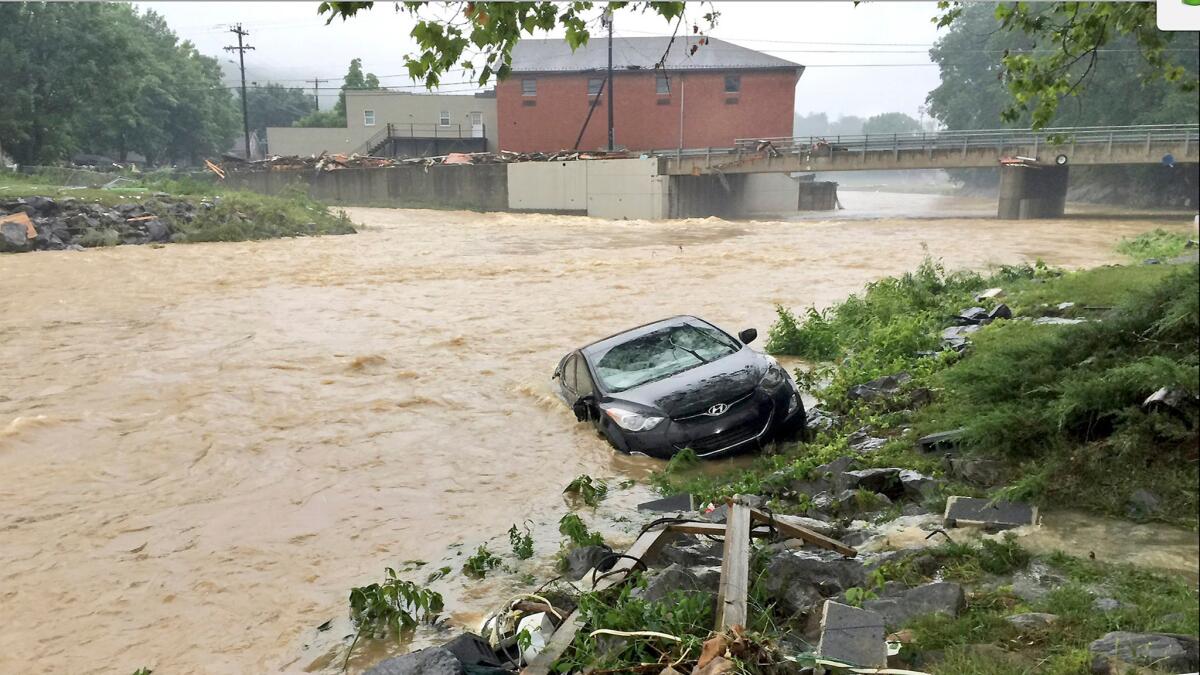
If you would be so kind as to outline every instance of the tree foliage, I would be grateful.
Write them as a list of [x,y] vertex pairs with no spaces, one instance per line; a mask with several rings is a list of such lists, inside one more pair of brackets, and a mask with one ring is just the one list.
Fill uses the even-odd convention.
[[[437,87],[446,72],[459,68],[471,73],[481,87],[496,78],[503,80],[511,70],[511,51],[522,36],[565,27],[565,40],[574,49],[587,43],[592,29],[598,26],[602,11],[595,2],[559,2],[547,0],[514,2],[465,2],[438,4],[419,2],[400,2],[397,7],[418,19],[410,34],[416,39],[420,52],[406,56],[405,65],[411,77],[424,82],[428,88]],[[637,2],[614,1],[603,6],[612,13],[624,9],[653,12],[680,28],[686,3],[657,1]],[[328,15],[328,22],[338,17],[345,19],[373,6],[374,2],[321,2],[318,11]],[[702,17],[709,27],[715,24],[718,13],[710,10]],[[693,25],[692,32],[699,32],[699,25]],[[438,14],[447,11],[453,14]]]
[[150,10],[142,14],[130,5],[101,3],[0,3],[0,93],[0,134],[5,152],[21,163],[47,163],[81,151],[125,157],[130,152],[138,152],[152,162],[197,159],[226,149],[237,130],[237,112],[231,92],[223,86],[217,60],[201,55],[189,41],[180,42],[161,17]]
[[[988,23],[982,15],[986,6],[944,1],[939,3],[942,13],[936,20],[940,26],[951,26],[951,36],[957,31],[960,44],[950,53],[968,63],[967,69],[977,73],[980,58],[993,63],[993,73],[1005,87],[1005,98],[998,116],[1005,122],[1022,122],[1039,129],[1058,117],[1060,105],[1067,98],[1078,97],[1104,79],[1096,76],[1101,64],[1113,55],[1125,54],[1126,74],[1136,74],[1140,90],[1149,88],[1162,95],[1160,85],[1193,98],[1200,83],[1196,73],[1195,33],[1171,33],[1157,30],[1155,4],[1146,2],[1112,3],[1106,2],[1016,3],[991,6],[991,23],[984,31],[964,29],[966,25],[982,27]],[[1004,44],[1000,52],[984,51],[973,57],[960,47],[978,47],[979,37],[984,35],[988,44]],[[943,63],[948,41],[944,38],[931,53],[936,62]],[[1193,47],[1193,51],[1174,51],[1182,42]],[[957,92],[960,97],[970,97],[974,92]],[[1121,63],[1121,55],[1110,60]]]
[[346,108],[346,90],[377,90],[381,88],[377,76],[363,71],[361,58],[351,59],[347,73],[344,77],[338,100],[332,111],[315,111],[294,122],[294,126],[301,127],[347,127]]
[[921,131],[920,123],[909,115],[898,112],[889,112],[870,117],[863,125],[863,134],[905,134]]
[[286,87],[277,83],[267,83],[248,90],[247,95],[248,118],[250,128],[258,133],[260,138],[265,138],[266,128],[290,126],[297,120],[314,111],[315,102],[299,88]]

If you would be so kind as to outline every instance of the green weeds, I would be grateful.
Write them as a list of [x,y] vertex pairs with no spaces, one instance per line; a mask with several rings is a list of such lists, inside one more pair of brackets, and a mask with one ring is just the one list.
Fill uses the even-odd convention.
[[495,555],[487,548],[486,544],[480,544],[474,553],[468,557],[462,566],[462,572],[467,576],[474,579],[481,579],[485,577],[488,571],[495,568],[501,563],[501,559]]
[[410,581],[397,578],[395,570],[389,567],[385,569],[386,577],[384,582],[353,588],[349,595],[350,617],[357,629],[355,637],[348,650],[343,665],[343,671],[359,639],[366,634],[379,640],[392,635],[397,641],[413,630],[421,621],[434,621],[443,608],[443,600],[440,594],[421,587]]
[[1170,232],[1160,228],[1152,231],[1143,233],[1135,237],[1122,239],[1116,247],[1116,251],[1128,256],[1134,260],[1139,262],[1146,259],[1169,259],[1179,256],[1184,252],[1188,239],[1186,235],[1176,232]]
[[595,507],[607,495],[608,485],[603,480],[595,479],[585,473],[575,478],[562,492],[574,496],[588,506]]
[[525,560],[533,557],[533,541],[531,533],[527,525],[525,528],[523,535],[518,529],[516,524],[513,524],[508,533],[510,544],[514,554],[518,559]]
[[578,515],[569,512],[559,520],[559,530],[573,546],[578,547],[604,544],[603,538],[599,533],[590,531],[587,526]]

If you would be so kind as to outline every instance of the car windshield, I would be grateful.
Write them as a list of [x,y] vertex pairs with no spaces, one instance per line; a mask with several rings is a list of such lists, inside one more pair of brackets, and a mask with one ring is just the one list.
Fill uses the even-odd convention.
[[684,324],[677,324],[657,330],[616,346],[605,353],[595,362],[596,373],[604,389],[610,392],[618,392],[649,382],[665,378],[734,353],[741,347],[715,328]]

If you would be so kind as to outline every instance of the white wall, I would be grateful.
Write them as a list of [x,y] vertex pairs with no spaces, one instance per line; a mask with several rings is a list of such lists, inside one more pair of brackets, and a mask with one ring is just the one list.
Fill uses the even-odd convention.
[[658,175],[658,160],[652,159],[625,159],[558,162],[521,162],[508,165],[509,208],[516,209],[558,211],[585,211],[589,216],[618,219],[662,219],[668,216],[667,177]]
[[799,181],[787,174],[779,173],[764,173],[760,174],[746,174],[740,197],[740,212],[744,214],[780,214],[796,212],[798,207]]

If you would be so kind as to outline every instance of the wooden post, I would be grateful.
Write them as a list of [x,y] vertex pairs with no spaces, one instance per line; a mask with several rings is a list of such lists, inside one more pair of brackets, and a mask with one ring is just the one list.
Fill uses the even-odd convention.
[[847,557],[857,557],[857,550],[837,540],[827,537],[807,528],[778,519],[774,519],[769,515],[752,508],[751,513],[754,520],[763,523],[772,523],[779,532],[789,538],[794,538],[819,547],[838,552]]
[[741,502],[739,495],[733,498],[727,518],[721,574],[717,603],[717,623],[716,627],[719,632],[726,632],[736,625],[744,627],[746,623],[749,567],[751,517],[751,509]]

